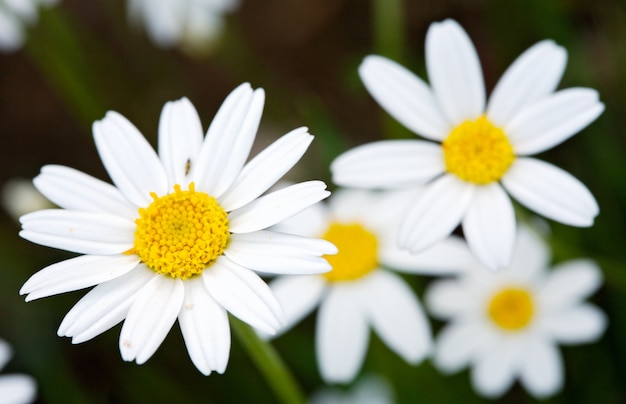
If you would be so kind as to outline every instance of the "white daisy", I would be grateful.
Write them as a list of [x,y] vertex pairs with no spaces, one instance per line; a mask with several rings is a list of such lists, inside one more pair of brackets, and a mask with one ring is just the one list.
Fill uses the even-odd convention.
[[284,332],[308,314],[319,304],[317,317],[316,346],[317,360],[321,375],[328,382],[348,382],[354,379],[362,365],[367,349],[371,326],[387,346],[408,362],[414,364],[422,360],[431,348],[431,331],[418,300],[411,289],[400,276],[381,267],[390,266],[407,272],[437,274],[448,273],[455,270],[469,260],[469,252],[460,239],[447,239],[418,255],[411,255],[407,251],[398,249],[394,240],[398,217],[386,207],[388,203],[402,202],[404,195],[381,196],[372,192],[343,190],[334,193],[328,206],[317,205],[281,224],[280,229],[309,236],[321,237],[335,244],[339,250],[338,254],[327,258],[333,269],[327,274],[276,278],[270,286],[285,309],[286,321]]
[[0,51],[9,52],[15,51],[23,46],[25,39],[25,26],[36,22],[38,17],[38,8],[41,6],[50,6],[57,3],[57,0],[0,0]]
[[159,47],[170,48],[180,44],[193,49],[199,49],[213,41],[220,33],[223,27],[224,14],[234,11],[239,5],[239,0],[129,0],[129,14],[132,19],[143,22],[150,37]]
[[[34,401],[36,396],[36,383],[33,378],[27,375],[18,374],[0,375],[0,402],[7,404],[16,404],[29,403]],[[8,343],[0,339],[0,369],[2,369],[9,361],[12,355],[12,350]]]
[[334,253],[337,249],[326,241],[306,238],[263,230],[299,212],[329,195],[322,181],[304,182],[261,196],[300,159],[312,140],[306,128],[299,128],[282,137],[245,164],[257,131],[264,102],[263,89],[253,90],[246,82],[228,96],[217,113],[204,139],[200,119],[188,99],[166,103],[159,124],[159,156],[133,125],[121,115],[111,112],[93,125],[94,137],[99,154],[115,186],[65,166],[45,166],[34,182],[39,190],[62,209],[44,210],[23,216],[21,236],[33,242],[85,255],[54,264],[33,275],[19,291],[29,300],[97,285],[72,308],[59,327],[58,335],[72,337],[73,344],[89,340],[125,319],[119,341],[122,359],[140,364],[149,359],[164,339],[177,318],[191,359],[201,373],[224,372],[228,360],[230,339],[227,311],[251,325],[268,333],[274,333],[282,324],[282,308],[268,287],[254,271],[284,274],[326,272],[331,268],[321,255]]
[[525,227],[520,227],[510,267],[497,273],[475,269],[462,274],[456,279],[438,281],[429,287],[426,294],[427,307],[436,316],[450,321],[439,334],[435,347],[434,363],[445,373],[455,372],[466,366],[472,366],[471,382],[477,392],[488,397],[498,397],[508,390],[517,378],[533,396],[540,398],[555,394],[563,385],[563,365],[557,344],[577,344],[594,341],[602,334],[606,326],[606,317],[599,309],[582,301],[601,285],[601,273],[594,262],[582,259],[565,262],[548,272],[549,252],[541,239]]
[[424,196],[413,203],[398,234],[398,241],[403,248],[419,251],[448,235],[461,223],[468,243],[473,252],[491,269],[506,267],[510,259],[516,228],[513,207],[507,193],[522,204],[548,218],[573,226],[591,226],[599,210],[595,199],[584,185],[565,171],[529,156],[546,150],[566,140],[598,117],[604,108],[595,89],[573,88],[554,92],[566,66],[566,50],[549,40],[540,42],[528,49],[507,70],[495,87],[487,104],[479,59],[467,34],[454,20],[431,24],[426,37],[426,58],[430,87],[402,66],[380,56],[367,56],[358,70],[369,92],[386,111],[412,131],[434,142],[419,140],[387,140],[361,146],[342,154],[332,163],[333,181],[340,185],[373,188],[408,187],[428,183]]

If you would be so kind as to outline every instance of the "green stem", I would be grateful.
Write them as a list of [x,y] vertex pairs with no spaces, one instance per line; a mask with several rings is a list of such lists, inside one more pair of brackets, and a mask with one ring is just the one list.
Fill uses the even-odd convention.
[[305,402],[305,398],[296,381],[274,348],[270,344],[258,337],[256,333],[250,326],[234,317],[230,315],[230,320],[231,328],[241,344],[250,356],[257,367],[281,401],[286,404],[299,404]]

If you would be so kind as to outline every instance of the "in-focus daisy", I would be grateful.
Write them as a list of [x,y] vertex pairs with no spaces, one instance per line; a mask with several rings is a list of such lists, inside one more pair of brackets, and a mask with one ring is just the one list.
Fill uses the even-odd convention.
[[426,292],[427,307],[436,316],[450,321],[439,334],[435,346],[434,360],[437,367],[447,374],[468,366],[472,367],[471,378],[474,389],[483,396],[498,397],[508,390],[517,378],[532,395],[539,398],[554,394],[563,386],[563,365],[557,344],[577,344],[594,341],[601,335],[606,326],[606,317],[599,309],[582,301],[601,285],[601,272],[593,261],[582,259],[564,262],[548,272],[549,252],[541,239],[525,227],[521,225],[510,267],[496,273],[478,269],[465,272],[455,279],[437,281]]
[[[36,383],[33,378],[27,375],[20,374],[0,375],[0,402],[8,404],[20,404],[33,402],[36,396]],[[0,369],[2,369],[9,361],[12,355],[12,350],[8,343],[0,339]]]
[[200,51],[218,37],[223,27],[224,14],[234,11],[239,5],[239,0],[129,0],[129,14],[131,19],[143,22],[150,37],[159,47],[168,48],[180,45],[187,49]]
[[0,51],[9,52],[15,51],[23,46],[26,34],[25,33],[26,26],[35,23],[38,17],[38,8],[41,6],[50,6],[57,3],[57,0],[0,0]]
[[301,237],[264,230],[299,212],[329,195],[322,181],[300,183],[260,196],[299,160],[313,139],[305,127],[296,129],[282,137],[245,164],[257,131],[264,102],[263,89],[253,90],[247,82],[234,90],[219,109],[203,141],[202,127],[196,111],[187,99],[166,103],[159,124],[159,156],[133,125],[118,113],[110,112],[93,126],[94,137],[100,157],[115,186],[64,166],[45,166],[34,182],[39,190],[62,209],[44,210],[23,216],[21,236],[33,242],[85,255],[54,264],[33,275],[21,289],[26,301],[97,285],[72,308],[60,325],[58,335],[72,337],[73,344],[86,341],[124,320],[119,342],[122,359],[140,364],[149,359],[162,342],[177,318],[191,359],[201,373],[224,372],[228,360],[230,341],[227,311],[264,332],[273,333],[282,325],[283,310],[266,283],[253,271],[282,274],[327,272],[331,267],[321,255],[334,253],[337,249],[326,241]]
[[368,346],[371,327],[388,347],[410,363],[418,363],[429,353],[431,346],[431,331],[417,297],[401,277],[382,266],[389,266],[406,272],[437,274],[452,272],[468,260],[469,252],[461,240],[452,238],[445,240],[420,254],[414,255],[397,248],[394,238],[399,217],[388,209],[388,203],[403,203],[404,195],[381,195],[367,191],[342,190],[334,193],[328,206],[316,205],[289,220],[282,223],[279,229],[308,236],[321,237],[335,244],[339,252],[328,259],[332,267],[331,271],[322,275],[314,275],[276,278],[270,286],[285,309],[286,321],[285,331],[318,306],[316,333],[316,354],[321,375],[328,382],[351,382],[361,368]]
[[467,33],[453,20],[431,24],[426,37],[426,60],[430,86],[395,62],[379,56],[367,56],[358,70],[369,92],[386,111],[412,131],[434,142],[419,140],[387,140],[361,146],[342,154],[332,163],[333,181],[340,185],[369,188],[394,188],[428,184],[423,196],[413,202],[398,233],[398,241],[402,248],[417,252],[448,235],[461,223],[467,242],[474,253],[491,269],[506,267],[510,259],[516,231],[514,211],[507,193],[523,205],[548,218],[573,226],[591,226],[599,210],[595,199],[584,185],[568,173],[554,166],[528,156],[548,149],[564,141],[591,123],[605,109],[594,89],[573,88],[555,91],[566,65],[566,50],[549,40],[539,42],[521,55],[504,74],[494,89],[487,104],[480,62]]

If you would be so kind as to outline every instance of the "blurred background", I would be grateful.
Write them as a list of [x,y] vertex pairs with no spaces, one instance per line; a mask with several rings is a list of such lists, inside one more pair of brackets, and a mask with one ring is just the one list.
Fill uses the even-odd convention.
[[[425,79],[424,40],[429,23],[453,17],[465,28],[479,51],[488,92],[508,65],[524,50],[539,40],[551,38],[568,50],[568,64],[560,88],[579,86],[596,88],[607,108],[600,118],[575,137],[538,157],[564,168],[585,183],[600,203],[601,213],[592,229],[578,229],[551,223],[554,261],[586,256],[601,263],[606,284],[590,299],[609,315],[609,327],[599,343],[561,348],[565,364],[565,389],[545,402],[626,402],[626,180],[626,2],[619,0],[438,0],[244,0],[225,15],[220,35],[205,43],[156,44],[140,21],[129,17],[128,2],[120,0],[61,0],[55,7],[41,7],[38,20],[27,27],[24,47],[0,56],[0,186],[19,178],[32,179],[43,164],[64,164],[108,181],[92,140],[91,123],[113,109],[124,115],[155,145],[160,112],[164,102],[186,96],[198,108],[205,130],[225,96],[238,84],[245,81],[266,90],[266,105],[256,146],[260,149],[297,126],[307,126],[316,137],[309,152],[290,174],[292,180],[324,179],[332,189],[328,166],[334,157],[351,147],[382,138],[409,138],[414,135],[388,117],[366,92],[356,73],[363,56],[374,52],[392,58]],[[55,334],[66,311],[86,292],[82,291],[25,303],[17,291],[31,274],[51,263],[67,258],[71,255],[20,240],[17,219],[5,210],[0,216],[0,337],[14,345],[14,357],[2,373],[28,373],[37,380],[39,403],[172,402],[209,402],[222,403],[275,402],[275,397],[235,337],[226,374],[203,377],[189,361],[178,327],[174,327],[157,353],[143,366],[121,361],[118,348],[119,326],[80,346]],[[483,402],[472,390],[467,370],[452,376],[439,375],[428,360],[418,366],[407,365],[373,335],[362,375],[379,374],[390,384],[398,403]],[[314,352],[314,315],[273,343],[308,395],[324,386],[316,367]],[[518,384],[500,400],[519,404],[534,401]],[[429,278],[406,277],[420,297]],[[443,325],[433,320],[435,332]]]

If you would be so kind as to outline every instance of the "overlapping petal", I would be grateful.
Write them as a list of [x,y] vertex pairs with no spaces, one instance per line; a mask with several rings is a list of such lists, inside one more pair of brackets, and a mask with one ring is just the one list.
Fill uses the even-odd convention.
[[410,253],[409,251],[398,248],[395,242],[388,245],[380,245],[379,258],[380,262],[386,266],[409,273],[428,275],[444,275],[462,272],[474,259],[472,255],[464,241],[457,237],[449,237],[416,254]]
[[280,330],[280,335],[290,329],[298,322],[310,313],[318,304],[327,288],[326,281],[321,277],[313,275],[314,276],[295,276],[279,277],[270,283],[271,290],[282,305],[285,315],[285,324]]

